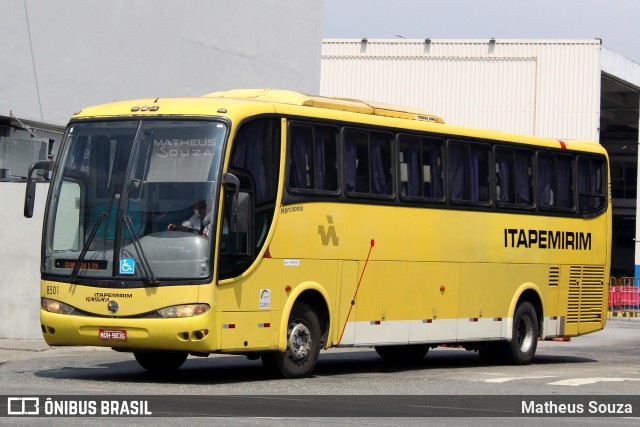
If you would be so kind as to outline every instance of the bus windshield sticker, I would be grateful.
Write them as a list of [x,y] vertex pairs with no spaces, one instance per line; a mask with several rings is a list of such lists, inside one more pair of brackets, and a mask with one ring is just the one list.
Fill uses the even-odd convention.
[[120,266],[119,270],[120,274],[127,275],[131,275],[135,274],[135,259],[133,258],[122,258],[120,261]]

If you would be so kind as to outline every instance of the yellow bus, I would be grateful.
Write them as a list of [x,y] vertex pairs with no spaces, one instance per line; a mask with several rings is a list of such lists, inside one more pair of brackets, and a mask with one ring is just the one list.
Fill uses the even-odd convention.
[[[530,364],[539,340],[562,339],[601,330],[606,322],[611,232],[611,210],[607,153],[599,144],[537,138],[447,125],[441,118],[416,109],[275,90],[234,90],[194,98],[133,100],[87,108],[72,116],[56,161],[36,162],[31,169],[53,169],[45,215],[42,250],[41,327],[45,341],[52,346],[104,346],[133,354],[142,367],[152,371],[177,370],[189,355],[204,356],[214,353],[240,354],[259,359],[278,375],[291,378],[312,375],[321,349],[370,345],[384,358],[399,360],[422,359],[430,348],[449,344],[476,351],[484,361]],[[29,176],[24,215],[32,215],[35,183]]]

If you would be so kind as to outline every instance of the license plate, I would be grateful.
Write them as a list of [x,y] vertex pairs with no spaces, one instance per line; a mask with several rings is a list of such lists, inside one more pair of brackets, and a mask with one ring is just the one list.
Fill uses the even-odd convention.
[[111,329],[101,328],[99,331],[99,338],[102,340],[125,341],[127,340],[127,331],[123,329]]

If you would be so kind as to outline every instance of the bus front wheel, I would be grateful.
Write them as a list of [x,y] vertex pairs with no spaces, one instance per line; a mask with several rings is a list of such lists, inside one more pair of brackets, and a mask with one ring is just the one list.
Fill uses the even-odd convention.
[[534,307],[530,302],[526,301],[518,305],[514,315],[512,333],[512,340],[506,343],[506,352],[507,360],[513,364],[518,365],[525,365],[531,363],[536,351],[539,332],[538,321],[537,315]]
[[289,319],[287,331],[287,350],[283,352],[274,352],[262,354],[262,362],[265,367],[279,376],[286,378],[298,378],[310,376],[317,362],[319,356],[321,336],[320,331],[320,324],[317,315],[310,306],[304,303],[296,303],[291,312]]
[[165,373],[177,370],[185,361],[188,355],[188,352],[170,351],[159,351],[157,352],[134,352],[135,360],[145,369],[157,373]]

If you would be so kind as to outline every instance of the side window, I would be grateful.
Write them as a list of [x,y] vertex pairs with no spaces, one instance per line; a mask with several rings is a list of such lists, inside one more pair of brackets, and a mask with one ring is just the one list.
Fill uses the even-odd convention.
[[436,138],[423,138],[405,135],[399,138],[400,189],[400,194],[403,199],[410,199],[415,198],[443,200],[444,193],[443,188],[442,164],[443,160],[443,146],[442,141]]
[[450,197],[453,202],[462,202],[478,204],[486,204],[490,202],[490,197],[489,150],[488,146],[457,141],[450,141],[448,147],[449,187],[449,191]]
[[582,213],[588,213],[595,212],[603,208],[607,204],[606,185],[606,169],[604,160],[600,158],[594,158],[581,155],[578,159],[578,192],[579,208]]
[[235,139],[231,159],[230,169],[246,172],[253,181],[255,192],[256,205],[267,203],[274,203],[277,193],[280,156],[280,122],[276,119],[259,119],[243,125],[239,130]]
[[233,194],[230,190],[226,192],[222,214],[221,234],[219,238],[220,251],[218,273],[219,279],[226,279],[240,275],[250,266],[264,245],[274,216],[277,191],[280,160],[280,119],[259,119],[244,124],[239,130],[233,142],[229,171],[238,177],[240,184],[240,192],[252,195],[243,201],[251,206],[247,210],[251,216],[248,229],[233,231],[231,224],[231,215]]
[[347,130],[344,134],[344,148],[345,188],[348,193],[355,193],[391,196],[393,191],[391,165],[392,153],[392,138],[390,134],[384,133]]
[[288,185],[290,189],[303,190],[312,190],[316,192],[327,192],[336,193],[338,189],[337,146],[337,132],[336,128],[323,126],[295,125],[290,128],[289,152]]
[[557,155],[546,153],[540,153],[538,156],[538,195],[540,206],[547,209],[570,211],[574,209],[573,161],[573,157],[566,155]]
[[533,157],[532,152],[524,150],[517,150],[505,148],[496,148],[495,152],[496,194],[498,206],[528,208],[533,207],[533,176],[532,171]]

